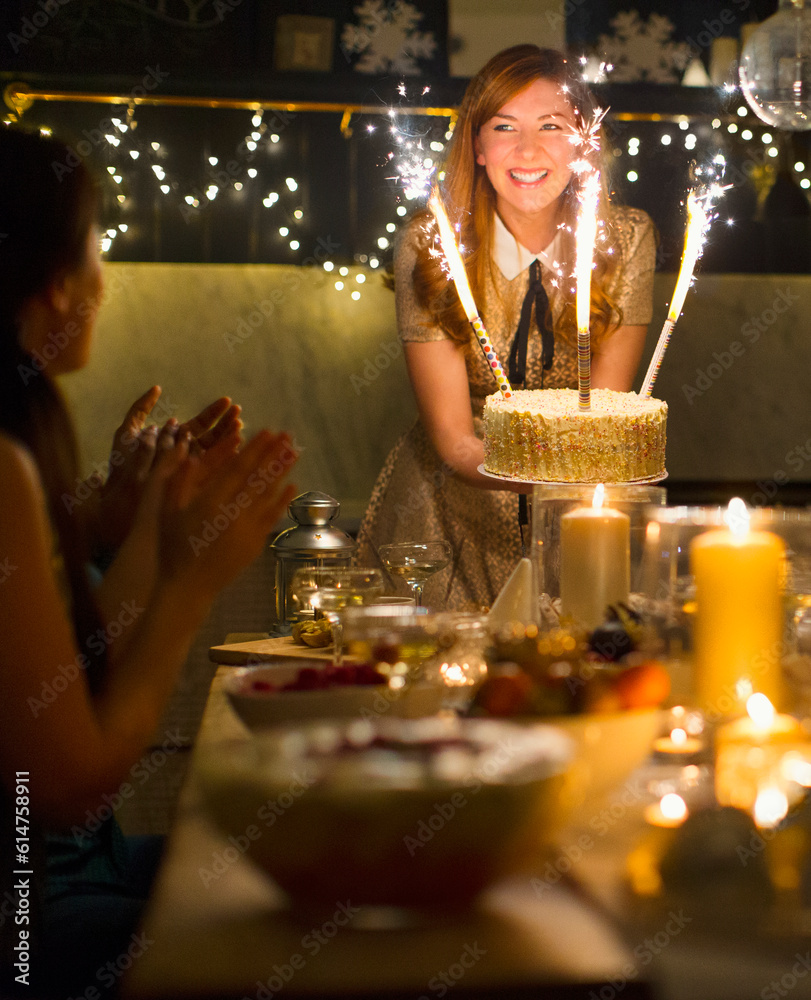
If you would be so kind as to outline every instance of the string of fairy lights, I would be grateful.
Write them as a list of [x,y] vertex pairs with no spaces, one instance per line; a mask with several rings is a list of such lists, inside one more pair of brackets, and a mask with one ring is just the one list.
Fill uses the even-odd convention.
[[[741,121],[724,123],[721,119],[716,117],[710,121],[709,126],[714,131],[725,132],[730,136],[735,136],[743,143],[752,143],[755,147],[759,141],[764,148],[763,162],[780,157],[780,149],[775,136],[768,126],[756,120],[748,108],[742,106],[737,109],[736,114]],[[659,138],[661,146],[677,146],[680,138],[675,132],[684,133],[681,139],[683,150],[691,153],[696,149],[699,138],[696,133],[694,124],[685,117],[670,127],[664,126]],[[631,157],[639,157],[641,150],[641,141],[637,135],[627,137],[625,150],[618,147],[614,148],[614,157],[626,154]],[[804,190],[811,189],[811,176],[809,176],[809,165],[803,160],[796,160],[793,165],[793,171],[799,175],[798,184]],[[628,182],[634,183],[640,180],[640,173],[633,167],[629,167],[624,176]]]
[[[305,209],[296,196],[300,189],[300,175],[262,166],[262,155],[279,153],[289,136],[282,136],[289,123],[283,114],[278,128],[275,112],[267,116],[262,108],[252,111],[242,139],[226,158],[200,152],[199,160],[205,180],[196,183],[175,167],[171,142],[148,134],[138,119],[135,105],[112,108],[109,118],[102,118],[103,129],[93,128],[74,144],[79,156],[89,155],[90,149],[112,186],[107,196],[118,205],[120,221],[109,220],[101,238],[101,253],[109,255],[118,241],[125,240],[131,228],[128,218],[137,215],[136,179],[146,175],[167,204],[173,202],[186,219],[201,215],[217,199],[248,194],[251,186],[262,185],[260,191],[262,210],[276,214],[275,234],[289,248],[291,264],[299,262],[303,244],[297,229],[305,220]],[[367,124],[364,131],[371,136],[382,127],[396,150],[378,158],[381,178],[385,177],[390,202],[381,213],[390,217],[373,239],[368,251],[354,254],[354,264],[374,270],[381,267],[400,223],[410,210],[410,203],[423,195],[426,179],[436,170],[436,162],[452,132],[451,115],[415,125],[411,116],[400,116],[394,108],[381,108],[382,125]],[[350,268],[330,255],[318,262],[325,272],[335,275],[334,289],[349,292],[353,300],[359,299],[367,276],[362,270],[350,277]],[[15,125],[18,116],[6,115],[4,125]],[[52,127],[41,124],[40,131],[50,135]],[[393,163],[394,171],[387,169]]]
[[[730,186],[735,186],[745,177],[753,184],[762,203],[779,169],[787,170],[797,187],[806,194],[811,188],[811,154],[787,155],[789,149],[794,150],[799,145],[804,149],[807,143],[796,143],[797,135],[779,134],[759,119],[742,99],[738,88],[727,86],[723,89],[723,97],[729,104],[741,103],[732,107],[723,120],[720,116],[697,122],[685,116],[661,126],[657,139],[662,148],[681,149],[692,157],[702,144],[708,150],[724,149],[735,153],[740,165]],[[613,155],[621,161],[625,181],[631,186],[641,181],[641,174],[633,160],[641,155],[641,143],[638,134],[629,134],[622,145],[614,146]],[[735,226],[736,220],[728,208],[724,208],[726,226]],[[625,157],[632,158],[626,166]]]
[[[303,163],[296,169],[278,169],[265,158],[277,156],[292,139],[286,122],[260,109],[250,111],[242,139],[226,161],[215,155],[198,154],[204,180],[196,183],[178,169],[170,140],[148,134],[137,118],[135,105],[113,107],[102,131],[94,129],[88,142],[93,144],[93,153],[103,164],[120,210],[119,219],[110,221],[102,237],[102,251],[108,255],[119,241],[126,241],[130,228],[127,219],[136,215],[136,179],[148,175],[157,192],[190,218],[202,213],[218,199],[259,192],[263,212],[272,213],[276,237],[288,248],[291,263],[299,263],[303,252],[300,226],[307,220],[298,194]],[[334,279],[334,289],[360,299],[366,268],[377,269],[384,263],[399,226],[417,202],[426,199],[454,124],[451,116],[429,120],[400,115],[396,108],[381,109],[382,122],[365,124],[367,136],[382,130],[391,146],[378,166],[387,183],[389,204],[379,214],[389,216],[365,252],[355,253],[353,273],[344,261],[329,255],[319,263]],[[721,118],[679,116],[663,121],[615,119],[609,127],[607,148],[614,155],[615,173],[631,186],[644,181],[645,160],[656,144],[682,153],[686,165],[693,156],[701,157],[703,146],[717,148],[733,144],[744,162],[762,171],[779,158],[781,151],[774,133],[742,103]],[[801,190],[811,189],[811,165],[798,158],[791,167]],[[6,117],[6,124],[14,123],[14,115]]]

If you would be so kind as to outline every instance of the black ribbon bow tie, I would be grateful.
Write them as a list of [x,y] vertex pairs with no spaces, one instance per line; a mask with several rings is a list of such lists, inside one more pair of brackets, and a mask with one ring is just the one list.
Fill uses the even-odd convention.
[[536,322],[542,336],[542,365],[544,372],[551,368],[554,357],[554,334],[547,321],[548,298],[542,283],[540,262],[536,259],[531,263],[529,271],[530,275],[529,286],[522,305],[520,320],[510,351],[508,377],[512,384],[523,384],[526,378],[526,365],[529,333],[533,301],[535,305]]

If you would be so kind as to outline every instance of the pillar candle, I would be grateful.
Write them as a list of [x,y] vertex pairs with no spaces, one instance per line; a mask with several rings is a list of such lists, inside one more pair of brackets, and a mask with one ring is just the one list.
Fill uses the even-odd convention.
[[607,605],[627,600],[630,588],[630,518],[622,512],[602,506],[604,489],[601,483],[596,487],[592,506],[574,509],[561,517],[561,558],[560,581],[561,610],[563,615],[570,617],[578,624],[590,630],[605,621]]
[[[690,563],[695,582],[694,675],[697,705],[711,718],[743,714],[748,696],[755,692],[765,694],[774,705],[782,707],[783,689],[781,673],[783,616],[782,595],[785,549],[782,539],[772,533],[750,530],[747,518],[729,517],[731,528],[706,531],[693,540],[690,551]],[[742,500],[736,510],[745,510]],[[731,514],[735,500],[729,505]]]

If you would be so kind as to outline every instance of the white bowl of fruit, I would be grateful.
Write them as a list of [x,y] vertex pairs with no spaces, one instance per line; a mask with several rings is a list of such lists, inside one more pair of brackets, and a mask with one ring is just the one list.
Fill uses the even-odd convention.
[[605,623],[588,635],[563,626],[546,629],[514,623],[495,634],[487,654],[488,675],[476,690],[467,712],[471,716],[504,718],[527,725],[549,723],[566,731],[577,747],[570,788],[570,805],[573,810],[596,800],[621,784],[647,757],[662,725],[662,707],[670,691],[670,679],[666,666],[642,652],[639,620],[625,607],[610,610]]
[[[338,900],[350,898],[354,905],[391,906],[436,913],[467,908],[485,888],[506,875],[535,871],[555,828],[560,790],[572,755],[571,741],[553,727],[524,728],[503,720],[473,720],[447,715],[417,720],[331,721],[276,728],[255,734],[253,739],[207,748],[198,761],[200,788],[209,816],[225,835],[238,836],[251,824],[259,834],[251,839],[246,853],[279,884],[300,911],[328,912]],[[285,801],[290,800],[282,815],[262,819],[268,803]]]
[[320,660],[280,660],[239,668],[226,675],[223,687],[232,708],[249,729],[259,729],[286,723],[328,718],[371,718],[388,716],[414,718],[435,713],[441,706],[442,692],[435,686],[418,683],[398,683],[398,677],[388,676],[371,663],[346,663],[341,666]]

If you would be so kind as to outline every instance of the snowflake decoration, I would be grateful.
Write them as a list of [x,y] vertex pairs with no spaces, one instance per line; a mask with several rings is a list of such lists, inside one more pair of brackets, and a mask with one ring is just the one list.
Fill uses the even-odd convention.
[[417,60],[431,58],[435,54],[437,43],[433,32],[420,32],[415,30],[424,16],[414,5],[406,0],[396,0],[387,4],[382,0],[365,0],[353,9],[360,23],[344,25],[341,38],[342,49],[347,56],[357,53],[362,54],[354,67],[355,71],[368,74],[382,74],[390,72],[406,75],[419,75],[420,69]]
[[690,45],[684,42],[674,42],[670,38],[675,27],[667,17],[652,13],[644,23],[638,12],[634,10],[620,13],[610,21],[615,35],[601,35],[599,41],[601,58],[613,64],[611,75],[612,82],[629,82],[643,80],[654,83],[677,83],[680,79],[680,73],[690,60]]

